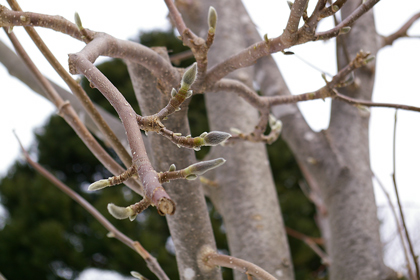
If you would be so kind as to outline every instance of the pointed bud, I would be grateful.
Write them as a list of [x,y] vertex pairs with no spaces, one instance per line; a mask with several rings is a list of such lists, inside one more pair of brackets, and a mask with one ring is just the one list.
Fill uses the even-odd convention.
[[332,5],[332,10],[335,14],[339,9],[339,6],[335,5]]
[[146,278],[139,273],[135,271],[131,271],[130,274],[134,277],[141,280],[147,280]]
[[79,15],[76,11],[74,17],[74,18],[76,26],[77,26],[79,30],[83,30],[85,28],[83,28],[81,20]]
[[185,169],[185,172],[189,174],[185,177],[188,179],[188,176],[193,175],[199,176],[210,170],[215,168],[225,163],[227,161],[226,160],[222,158],[218,158],[218,159],[211,160],[199,162],[192,165]]
[[136,215],[130,206],[126,207],[119,207],[112,203],[109,203],[107,207],[108,211],[114,218],[122,220],[128,218],[133,215]]
[[364,60],[365,65],[366,64],[374,60],[375,58],[375,56],[372,56],[368,57],[368,58]]
[[213,34],[216,28],[217,20],[217,13],[214,7],[210,6],[208,16],[208,23],[209,29]]
[[288,1],[287,2],[287,3],[290,9],[292,9],[293,3],[294,2]]
[[112,232],[108,232],[106,236],[109,238],[115,238],[115,234]]
[[242,132],[242,131],[236,128],[230,128],[231,133],[236,134],[241,134]]
[[185,179],[190,180],[194,180],[198,178],[198,176],[194,174],[189,174],[191,175],[187,175],[185,178]]
[[276,133],[280,133],[282,128],[282,123],[281,121],[276,119],[273,115],[270,114],[269,117],[269,123],[271,130],[275,131]]
[[109,179],[104,179],[97,181],[91,184],[88,188],[89,191],[94,191],[102,189],[106,187],[110,186]]
[[341,28],[338,35],[341,35],[349,33],[351,29],[351,27],[347,26],[342,28]]
[[213,131],[209,133],[208,132],[205,136],[199,136],[202,137],[206,146],[215,146],[220,144],[227,140],[230,136],[231,138],[231,134],[224,132],[217,131]]
[[169,168],[169,172],[172,172],[176,170],[176,168],[175,164],[171,164]]
[[177,95],[177,90],[174,88],[172,88],[171,95],[171,97],[175,97],[176,93]]
[[190,98],[193,94],[193,91],[192,90],[188,90],[187,92],[186,99]]
[[186,70],[183,76],[181,84],[181,87],[185,89],[189,89],[194,82],[196,78],[197,72],[197,63],[195,62],[191,67]]

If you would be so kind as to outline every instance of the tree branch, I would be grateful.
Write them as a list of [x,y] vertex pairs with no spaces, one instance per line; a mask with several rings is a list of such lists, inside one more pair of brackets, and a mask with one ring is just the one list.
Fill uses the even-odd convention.
[[260,267],[256,265],[245,260],[230,256],[219,254],[212,249],[208,247],[204,246],[201,250],[198,256],[198,262],[203,266],[208,269],[213,268],[217,266],[225,267],[240,271],[261,280],[277,280],[276,278]]
[[402,222],[406,236],[412,258],[415,265],[417,279],[420,279],[420,270],[418,261],[418,257],[416,255],[414,251],[413,245],[411,241],[406,223],[398,190],[397,186],[396,177],[396,138],[397,118],[397,114],[398,110],[396,110],[395,113],[394,126],[393,147],[393,172],[392,177],[394,185],[394,188],[398,205],[401,217]]
[[388,45],[392,45],[394,41],[398,39],[403,37],[407,37],[407,32],[408,30],[414,23],[416,21],[420,18],[420,12],[412,16],[399,30],[392,34],[388,36],[382,36],[382,46],[380,47],[384,47]]

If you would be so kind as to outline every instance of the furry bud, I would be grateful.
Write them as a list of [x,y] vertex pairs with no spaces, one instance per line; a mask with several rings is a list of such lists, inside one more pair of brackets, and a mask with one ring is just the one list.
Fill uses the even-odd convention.
[[97,181],[91,184],[88,188],[89,191],[94,191],[102,189],[106,187],[110,186],[109,179],[104,179]]
[[208,22],[209,30],[214,33],[215,29],[216,29],[217,19],[217,13],[214,7],[210,6],[208,16]]
[[184,74],[182,79],[181,86],[182,88],[188,90],[195,81],[197,73],[197,63],[195,62],[191,67],[186,70]]
[[224,132],[216,131],[212,131],[212,132],[200,135],[201,139],[202,137],[206,146],[215,146],[220,144],[227,140],[227,139],[231,137],[231,134]]
[[122,220],[130,217],[136,214],[130,206],[126,207],[119,207],[112,203],[109,203],[107,207],[108,211],[114,218]]

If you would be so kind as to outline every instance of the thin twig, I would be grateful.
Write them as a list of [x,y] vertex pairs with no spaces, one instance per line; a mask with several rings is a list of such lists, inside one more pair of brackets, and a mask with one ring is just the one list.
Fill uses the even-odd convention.
[[114,237],[135,251],[146,261],[147,265],[152,272],[161,280],[169,280],[169,279],[154,257],[149,254],[141,245],[138,241],[134,241],[121,232],[116,228],[95,208],[91,204],[78,194],[58,179],[48,171],[40,165],[32,160],[27,152],[24,148],[19,139],[15,132],[14,133],[18,141],[25,158],[30,165],[43,176],[57,187],[75,201],[86,210],[100,223],[110,232],[112,237]]
[[306,244],[321,258],[323,264],[327,265],[328,266],[332,263],[327,255],[317,244],[321,244],[323,243],[322,238],[315,238],[307,236],[290,228],[286,227],[286,230],[287,234],[293,237],[303,241]]
[[199,255],[199,262],[207,268],[212,268],[217,266],[231,268],[242,272],[248,275],[248,279],[250,275],[258,279],[263,280],[278,280],[266,271],[260,267],[256,265],[245,260],[230,256],[220,254],[208,247],[203,247]]
[[397,231],[402,245],[404,254],[407,264],[407,268],[410,275],[411,279],[416,279],[414,273],[412,269],[410,260],[409,259],[408,253],[404,239],[403,230],[396,211],[391,199],[390,195],[386,190],[384,186],[377,176],[372,172],[372,174],[375,179],[386,196],[389,205],[391,210],[397,227]]
[[382,47],[384,47],[388,45],[392,45],[394,41],[398,39],[403,37],[407,37],[407,32],[410,27],[414,24],[414,22],[420,18],[420,12],[412,16],[399,30],[392,34],[383,38]]
[[403,225],[410,251],[412,257],[415,265],[417,279],[420,279],[420,271],[418,261],[418,259],[414,251],[414,249],[409,235],[404,216],[401,202],[399,196],[396,179],[396,136],[397,118],[397,114],[398,110],[396,110],[395,113],[394,127],[393,146],[393,172],[392,177],[394,185],[394,189],[396,194],[397,201]]

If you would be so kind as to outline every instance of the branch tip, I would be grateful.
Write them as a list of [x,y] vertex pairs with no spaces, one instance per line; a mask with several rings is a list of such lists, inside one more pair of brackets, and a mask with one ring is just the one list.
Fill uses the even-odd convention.
[[215,146],[221,144],[231,137],[231,134],[225,132],[217,131],[213,131],[209,133],[206,133],[206,132],[200,135],[201,138],[203,138],[203,140],[206,146]]
[[182,88],[186,90],[188,90],[195,81],[196,80],[197,72],[197,63],[195,62],[191,67],[186,70],[182,78],[181,87]]
[[107,206],[108,211],[114,218],[122,220],[128,218],[131,220],[131,216],[136,215],[136,214],[130,206],[126,207],[124,207],[116,206],[115,204],[111,203],[110,202]]
[[88,191],[94,191],[102,189],[106,187],[110,186],[110,184],[109,179],[104,179],[97,181],[88,186]]
[[209,8],[208,19],[209,32],[214,33],[216,28],[217,20],[217,13],[214,7],[210,6]]

